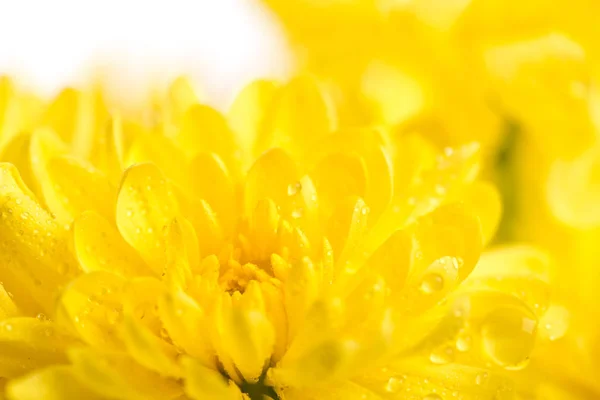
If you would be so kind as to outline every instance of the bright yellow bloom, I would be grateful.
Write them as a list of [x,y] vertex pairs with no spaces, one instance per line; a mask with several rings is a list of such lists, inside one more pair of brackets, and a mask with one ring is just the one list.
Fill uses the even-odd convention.
[[[369,128],[335,131],[333,112],[313,79],[299,78],[282,87],[268,81],[256,81],[241,92],[225,117],[198,101],[185,79],[176,81],[160,105],[141,116],[109,114],[98,92],[63,91],[51,104],[25,101],[8,80],[1,81],[0,112],[3,130],[0,171],[0,373],[9,399],[427,399],[512,399],[514,386],[507,372],[527,366],[542,317],[548,307],[550,262],[544,253],[525,246],[498,248],[479,257],[483,246],[493,235],[501,213],[498,195],[491,185],[477,180],[478,146],[471,144],[438,152],[415,134],[391,143],[385,132]],[[557,338],[563,331],[543,328]]]
[[[528,398],[552,399],[599,398],[600,388],[597,377],[600,372],[600,328],[597,323],[600,307],[597,292],[600,282],[598,271],[600,230],[598,184],[600,111],[598,83],[600,67],[599,24],[600,2],[589,0],[516,1],[512,0],[332,0],[328,2],[263,0],[282,19],[303,66],[331,82],[340,92],[339,101],[353,115],[395,126],[399,134],[416,129],[439,144],[460,143],[467,138],[479,140],[488,146],[487,158],[488,172],[499,182],[506,209],[499,239],[533,242],[550,250],[560,264],[552,278],[554,297],[558,304],[552,311],[570,324],[565,337],[538,351],[529,375],[520,387]],[[451,121],[468,121],[461,125]]]

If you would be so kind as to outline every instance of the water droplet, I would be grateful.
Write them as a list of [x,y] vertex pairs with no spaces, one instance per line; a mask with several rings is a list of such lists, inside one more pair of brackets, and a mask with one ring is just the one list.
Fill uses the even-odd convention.
[[452,347],[448,346],[443,346],[435,350],[431,353],[429,358],[432,363],[441,365],[451,363],[454,359],[454,351]]
[[17,205],[21,205],[22,203],[22,199],[18,198],[15,200],[15,202]]
[[304,211],[303,208],[299,207],[295,209],[294,209],[291,214],[292,218],[297,219],[302,217]]
[[120,308],[114,308],[106,311],[106,317],[109,324],[113,325],[120,321],[122,314]]
[[386,391],[390,393],[394,393],[398,391],[401,388],[403,380],[400,378],[394,377],[390,377],[387,382],[385,388]]
[[481,385],[485,383],[487,380],[489,376],[490,375],[486,372],[481,373],[477,374],[475,381],[475,382],[477,385]]
[[443,277],[436,273],[427,273],[423,278],[421,282],[420,289],[423,293],[428,294],[434,293],[442,290],[444,285],[444,281]]
[[[28,212],[23,212],[21,215],[21,219],[25,220],[29,219],[30,215]],[[10,210],[9,211],[10,213]]]
[[140,234],[141,232],[141,228],[137,227],[139,228],[136,228],[135,232],[136,234]]
[[363,208],[362,206],[361,213],[364,217],[365,216],[370,212],[370,208],[368,206],[364,206]]
[[552,341],[556,340],[564,336],[568,328],[570,316],[566,308],[558,305],[551,305],[540,321],[540,336]]
[[289,184],[287,188],[287,192],[288,196],[293,196],[297,194],[302,190],[302,186],[300,182],[294,182],[296,183]]
[[128,217],[132,217],[133,215],[133,211],[130,209],[129,208],[126,212],[126,216]]
[[536,320],[525,315],[523,311],[515,308],[503,308],[491,312],[485,319],[481,328],[481,334],[483,350],[494,363],[507,369],[521,369],[526,365],[530,354],[533,348],[536,331]]
[[472,337],[465,331],[461,330],[458,335],[456,339],[456,347],[458,351],[462,352],[466,352],[470,350],[472,341]]
[[148,234],[152,234],[154,231],[152,227],[148,227],[150,228],[147,228],[147,232]]
[[48,320],[47,316],[43,313],[38,313],[40,314],[37,314],[36,318],[40,321],[46,321]]
[[427,395],[422,399],[425,400],[442,400],[442,397],[439,395],[435,393],[431,393]]

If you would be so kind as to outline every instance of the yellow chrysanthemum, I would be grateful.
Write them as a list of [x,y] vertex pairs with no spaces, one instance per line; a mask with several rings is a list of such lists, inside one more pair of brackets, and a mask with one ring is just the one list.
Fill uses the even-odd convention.
[[185,80],[177,80],[159,106],[138,117],[108,113],[98,92],[65,90],[49,106],[19,94],[8,80],[1,81],[0,118],[3,133],[0,170],[0,355],[0,374],[9,399],[427,399],[502,399],[514,396],[509,372],[526,366],[548,301],[549,259],[536,249],[522,246],[499,248],[480,256],[483,244],[492,237],[500,215],[500,199],[492,186],[476,180],[479,147],[470,144],[438,153],[417,135],[390,142],[385,133],[370,128],[335,131],[332,111],[313,80],[301,77],[282,87],[262,80],[244,88],[225,117],[198,101]]
[[[596,171],[600,154],[598,140],[600,107],[597,87],[600,68],[599,25],[596,21],[600,5],[598,1],[580,0],[534,1],[492,0],[329,1],[325,2],[263,0],[283,22],[304,66],[329,81],[340,91],[339,101],[353,115],[395,126],[399,134],[416,129],[439,143],[459,143],[466,138],[477,139],[488,145],[487,160],[488,171],[500,185],[506,210],[499,238],[506,241],[522,240],[543,246],[553,253],[559,265],[552,279],[557,304],[550,312],[564,321],[560,327],[547,324],[553,330],[568,331],[560,341],[550,333],[551,345],[540,349],[521,388],[526,398],[554,399],[597,398],[600,394],[597,378],[599,371],[600,329],[595,322],[600,311],[597,290],[600,280],[597,268],[600,258],[596,244],[599,238],[598,179]],[[468,121],[468,125],[452,124],[453,121]]]

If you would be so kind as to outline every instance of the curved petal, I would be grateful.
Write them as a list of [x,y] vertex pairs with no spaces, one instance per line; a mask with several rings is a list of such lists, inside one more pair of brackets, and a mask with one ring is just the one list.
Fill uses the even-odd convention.
[[6,389],[7,397],[12,400],[37,400],[41,399],[50,400],[78,399],[99,400],[106,400],[106,398],[95,393],[80,381],[71,367],[61,366],[54,367],[35,372],[34,374],[15,380],[8,384]]
[[122,238],[116,228],[100,215],[92,211],[87,211],[75,220],[73,227],[74,242],[76,255],[84,271],[89,272],[103,270],[116,273],[125,277],[131,277],[148,275],[152,273],[134,249],[129,246]]
[[0,270],[0,278],[4,283],[4,287],[14,295],[15,302],[25,311],[31,312],[33,316],[42,310],[51,315],[55,292],[78,272],[77,264],[67,245],[67,233],[38,203],[34,196],[24,184],[14,166],[10,164],[0,163],[0,217],[2,221],[0,225],[0,236],[2,240],[0,254],[0,264],[4,265]]
[[141,366],[131,359],[128,355],[120,353],[110,353],[98,349],[86,348],[74,348],[69,351],[69,358],[73,366],[72,370],[77,379],[99,395],[112,399],[133,400],[153,399],[154,400],[175,398],[183,392],[180,386],[176,381],[161,376]]
[[110,220],[114,220],[114,203],[116,199],[116,190],[109,182],[105,175],[91,166],[69,156],[59,156],[50,159],[46,164],[47,180],[41,182],[43,195],[48,208],[53,212],[61,223],[69,224],[80,214],[84,211],[93,210]]
[[139,164],[131,167],[125,172],[117,200],[116,220],[119,231],[127,242],[137,250],[148,265],[152,268],[155,273],[160,274],[166,261],[164,237],[163,231],[173,219],[177,217],[179,212],[178,203],[174,193],[162,172],[154,164]]
[[45,319],[44,315],[40,314],[39,318],[29,318],[23,317],[6,319],[0,322],[0,373],[1,377],[13,378],[34,370],[55,364],[67,364],[66,351],[68,347],[76,344],[77,340],[65,333],[59,326]]
[[267,127],[267,119],[272,108],[274,99],[278,89],[277,83],[265,80],[257,80],[244,87],[236,97],[228,112],[228,119],[235,135],[243,150],[243,164],[245,168],[249,168],[252,161],[267,149],[268,143],[265,142],[264,132]]

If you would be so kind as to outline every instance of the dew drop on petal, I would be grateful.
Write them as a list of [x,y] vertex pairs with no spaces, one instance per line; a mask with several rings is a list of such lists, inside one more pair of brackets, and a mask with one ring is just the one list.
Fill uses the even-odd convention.
[[439,348],[432,351],[429,358],[432,363],[441,365],[451,363],[454,359],[454,349],[449,346],[443,346]]
[[36,318],[40,321],[46,321],[48,320],[47,316],[43,313],[38,313],[40,314],[37,314]]
[[489,376],[490,375],[486,372],[481,373],[477,374],[475,381],[475,382],[477,385],[481,385],[485,383],[487,380]]
[[394,377],[390,377],[387,382],[385,386],[385,390],[390,393],[394,393],[400,390],[401,386],[402,386],[403,380],[400,378]]
[[491,312],[485,319],[481,328],[481,337],[483,350],[494,363],[507,369],[515,370],[524,368],[528,361],[529,355],[533,348],[536,331],[536,321],[524,315],[518,310],[510,308],[503,308]]
[[443,277],[436,273],[427,273],[423,278],[420,285],[420,289],[423,293],[428,294],[434,293],[442,290],[444,285],[444,281]]
[[472,338],[467,331],[461,330],[457,336],[456,341],[456,347],[458,351],[462,352],[466,352],[470,350],[472,341]]
[[297,194],[302,190],[302,186],[300,182],[294,182],[296,183],[289,184],[287,188],[287,192],[288,196],[293,196]]

